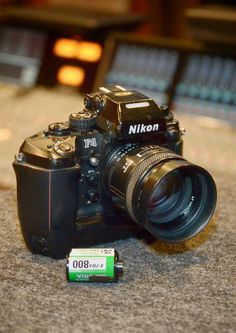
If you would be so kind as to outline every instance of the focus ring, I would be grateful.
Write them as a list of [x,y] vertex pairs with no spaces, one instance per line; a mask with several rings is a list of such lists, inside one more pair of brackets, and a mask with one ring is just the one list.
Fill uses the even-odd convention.
[[159,153],[157,149],[157,153],[145,159],[137,166],[132,174],[127,186],[126,191],[126,206],[130,217],[138,223],[137,219],[136,219],[133,207],[134,207],[134,199],[135,189],[136,185],[140,179],[140,178],[150,166],[154,167],[155,166],[160,162],[163,160],[177,159],[181,159],[183,158],[179,155],[169,152],[165,152]]

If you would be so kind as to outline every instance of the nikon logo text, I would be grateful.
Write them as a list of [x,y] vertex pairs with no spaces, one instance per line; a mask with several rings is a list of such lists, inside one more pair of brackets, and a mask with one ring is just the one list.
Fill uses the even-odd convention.
[[147,125],[143,124],[139,124],[137,125],[130,125],[128,134],[133,134],[144,133],[158,131],[159,128],[159,124],[151,124]]

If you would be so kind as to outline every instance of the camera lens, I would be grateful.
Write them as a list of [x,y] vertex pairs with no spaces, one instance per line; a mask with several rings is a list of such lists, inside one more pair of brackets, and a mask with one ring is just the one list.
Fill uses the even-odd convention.
[[[214,182],[209,173],[204,169],[187,162],[172,160],[163,164],[153,170],[152,176],[144,183],[140,186],[141,200],[145,200],[149,203],[147,209],[141,204],[138,210],[145,209],[146,215],[146,225],[149,230],[159,238],[172,242],[182,241],[192,237],[202,230],[208,222],[214,211],[216,202],[216,190]],[[165,167],[168,167],[168,172],[161,177],[159,175]],[[163,201],[160,196],[159,193],[163,193]]]
[[140,225],[148,230],[155,236],[160,239],[170,242],[179,242],[191,238],[199,232],[206,226],[214,212],[216,201],[216,189],[214,181],[209,173],[204,169],[198,166],[191,164],[180,156],[167,149],[154,145],[141,146],[133,144],[129,144],[122,147],[118,148],[110,154],[106,169],[105,181],[108,189],[112,194],[114,203],[126,209],[130,217]]

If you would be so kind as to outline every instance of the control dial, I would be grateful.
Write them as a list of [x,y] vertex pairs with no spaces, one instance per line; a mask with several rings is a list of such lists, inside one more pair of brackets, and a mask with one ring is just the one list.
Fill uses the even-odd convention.
[[49,134],[57,136],[66,136],[70,135],[71,130],[69,125],[68,123],[56,122],[58,123],[53,123],[48,126]]
[[84,109],[85,110],[79,111],[81,112],[71,114],[69,118],[69,124],[73,131],[88,131],[92,129],[93,129],[96,120],[96,116],[92,111]]

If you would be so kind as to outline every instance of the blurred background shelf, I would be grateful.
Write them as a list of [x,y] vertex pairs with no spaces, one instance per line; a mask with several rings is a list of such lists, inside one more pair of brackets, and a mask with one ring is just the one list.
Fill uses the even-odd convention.
[[67,119],[69,114],[83,107],[83,94],[97,89],[99,85],[117,83],[129,89],[135,89],[143,92],[161,104],[167,104],[176,114],[188,131],[185,144],[187,157],[210,166],[213,158],[212,152],[218,156],[213,167],[218,168],[226,167],[228,157],[232,162],[229,167],[235,172],[236,82],[236,51],[235,42],[236,6],[234,1],[187,0],[183,1],[171,0],[109,0],[105,2],[94,0],[89,1],[81,0],[6,0],[1,2],[0,23],[0,147],[1,154],[0,169],[5,176],[0,182],[1,186],[15,186],[11,165],[13,157],[23,140],[28,136],[46,127],[50,122]]

